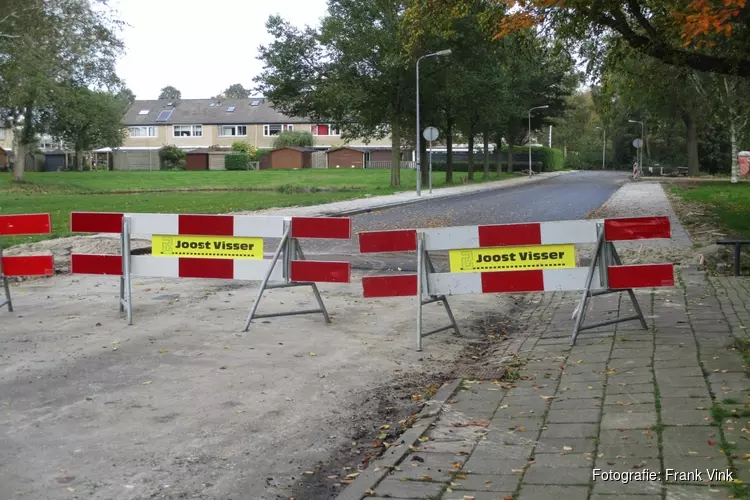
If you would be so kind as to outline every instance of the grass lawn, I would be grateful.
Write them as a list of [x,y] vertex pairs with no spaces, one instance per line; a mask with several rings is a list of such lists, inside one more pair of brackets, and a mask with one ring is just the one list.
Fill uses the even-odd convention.
[[689,186],[672,186],[672,192],[680,197],[685,201],[699,203],[709,206],[716,222],[735,236],[746,238],[750,237],[750,183],[744,182],[735,184],[726,181],[722,182],[701,183]]
[[[191,213],[202,214],[224,213],[278,207],[321,204],[372,195],[385,195],[415,189],[416,176],[414,171],[401,171],[402,187],[390,188],[390,170],[341,170],[261,171],[199,171],[67,172],[27,173],[25,183],[13,183],[9,173],[0,175],[0,214],[25,213],[51,213],[54,234],[50,236],[38,236],[7,238],[2,241],[4,246],[40,240],[49,237],[69,236],[69,215],[71,211]],[[433,173],[433,188],[446,187],[444,173]],[[491,180],[510,178],[511,174],[503,173],[500,178],[491,173]],[[466,173],[455,173],[453,178],[458,179]]]

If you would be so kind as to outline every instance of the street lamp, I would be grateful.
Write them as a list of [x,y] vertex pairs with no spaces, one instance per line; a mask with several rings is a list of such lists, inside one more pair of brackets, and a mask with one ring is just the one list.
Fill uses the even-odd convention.
[[422,59],[435,56],[448,56],[453,52],[449,49],[447,49],[422,56],[417,60],[416,67],[416,139],[415,148],[416,170],[417,179],[416,182],[416,188],[417,196],[421,196],[421,183],[420,148],[420,114],[419,83],[419,63]]
[[538,109],[544,109],[549,107],[547,104],[542,106],[534,107],[529,110],[528,115],[529,126],[528,127],[528,150],[529,156],[528,155],[529,162],[528,160],[529,168],[529,179],[532,175],[532,166],[531,143],[531,111]]
[[637,123],[641,125],[641,142],[640,147],[637,152],[637,158],[639,157],[638,165],[639,173],[644,171],[643,163],[642,165],[643,158],[644,136],[644,123],[640,121],[628,120],[631,123]]
[[602,169],[605,170],[606,169],[605,165],[606,155],[606,128],[602,127],[596,127],[597,130],[602,128],[603,132],[603,150],[602,165]]

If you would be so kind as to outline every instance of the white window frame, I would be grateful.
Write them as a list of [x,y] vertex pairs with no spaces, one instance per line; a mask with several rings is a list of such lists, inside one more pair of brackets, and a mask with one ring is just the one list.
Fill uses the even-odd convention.
[[[326,123],[314,123],[310,128],[317,127],[322,125],[328,127],[328,135],[317,134],[313,134],[316,136],[325,137],[331,137],[340,136],[340,127],[332,124]],[[333,129],[336,129],[336,134],[332,133]]]
[[[173,125],[173,137],[177,138],[196,137],[203,137],[203,125]],[[178,127],[182,132],[182,129],[190,128],[190,135],[186,136],[176,134]]]
[[[263,137],[274,137],[280,134],[285,131],[294,131],[294,125],[290,124],[267,124],[263,126]],[[270,127],[280,127],[280,131],[276,134],[270,134]]]
[[150,113],[150,109],[141,109],[138,114],[142,116],[144,115],[148,115]]
[[[248,125],[219,125],[219,137],[247,137],[247,133]],[[234,128],[235,132],[234,134],[224,134],[224,127],[229,128]],[[244,133],[239,133],[239,130],[242,126],[244,129]]]
[[[145,139],[158,137],[158,132],[155,126],[132,126],[128,127],[129,133],[129,137],[133,139]],[[141,130],[146,129],[146,135],[133,135],[133,129],[137,129]],[[154,134],[149,134],[150,131]]]

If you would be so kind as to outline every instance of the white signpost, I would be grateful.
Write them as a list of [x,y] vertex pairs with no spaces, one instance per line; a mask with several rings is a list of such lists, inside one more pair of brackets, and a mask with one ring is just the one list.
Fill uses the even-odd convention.
[[431,126],[424,129],[423,134],[424,139],[430,143],[429,148],[429,193],[432,194],[432,142],[436,140],[439,136],[438,130],[434,127]]

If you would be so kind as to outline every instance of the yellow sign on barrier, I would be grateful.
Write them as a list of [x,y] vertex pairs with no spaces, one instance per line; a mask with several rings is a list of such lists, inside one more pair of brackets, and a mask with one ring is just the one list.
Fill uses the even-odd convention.
[[571,245],[554,245],[511,247],[496,247],[476,249],[458,249],[449,251],[450,271],[454,273],[459,272],[481,272],[572,268],[576,267],[575,246]]
[[245,259],[263,259],[263,238],[231,237],[201,236],[166,235],[152,235],[152,255],[157,256],[191,258]]

